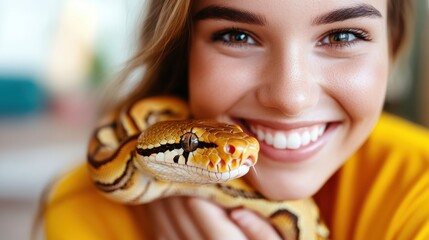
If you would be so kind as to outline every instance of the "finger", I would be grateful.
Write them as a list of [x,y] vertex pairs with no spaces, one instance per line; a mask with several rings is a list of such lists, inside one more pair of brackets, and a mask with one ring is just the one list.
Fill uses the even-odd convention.
[[140,205],[133,208],[133,212],[140,229],[142,230],[142,234],[144,235],[143,239],[156,239],[154,230],[156,225],[155,224],[152,218],[151,213],[147,205]]
[[174,226],[173,222],[172,222],[167,209],[163,202],[166,200],[159,200],[151,203],[147,205],[148,212],[152,221],[153,221],[152,225],[154,227],[153,231],[156,239],[163,240],[180,240],[180,234]]
[[241,231],[230,219],[228,215],[224,209],[213,203],[203,199],[195,198],[189,198],[187,204],[189,211],[192,215],[196,224],[202,233],[204,239],[246,239],[245,235]]
[[230,215],[232,220],[238,225],[242,232],[246,235],[248,239],[253,240],[276,239],[281,239],[277,232],[270,223],[265,220],[252,211],[245,209],[236,209],[231,211]]
[[170,218],[176,229],[176,231],[180,233],[180,239],[202,239],[203,235],[196,226],[195,220],[191,217],[191,213],[188,210],[186,204],[187,199],[182,197],[175,197],[168,200],[168,204],[166,204],[169,214]]

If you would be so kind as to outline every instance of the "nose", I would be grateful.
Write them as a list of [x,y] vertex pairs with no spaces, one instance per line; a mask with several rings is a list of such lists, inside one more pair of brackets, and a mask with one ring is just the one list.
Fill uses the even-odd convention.
[[286,116],[297,116],[301,114],[306,110],[316,105],[319,99],[319,89],[316,77],[312,70],[308,54],[305,54],[305,50],[301,50],[297,47],[291,47],[289,49],[278,51],[273,51],[264,69],[261,84],[256,93],[256,97],[262,106],[276,109]]

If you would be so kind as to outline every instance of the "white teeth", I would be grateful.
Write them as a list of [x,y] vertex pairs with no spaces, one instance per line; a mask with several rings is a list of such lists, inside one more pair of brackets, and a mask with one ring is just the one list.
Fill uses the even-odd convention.
[[314,128],[312,129],[310,135],[311,133],[311,141],[315,142],[318,138],[319,135],[318,128]]
[[276,133],[274,139],[274,145],[273,143],[274,148],[281,149],[285,149],[287,146],[287,142],[288,144],[287,140],[286,135],[285,135],[281,133]]
[[257,132],[256,128],[252,126],[251,127],[251,131],[253,132]]
[[326,128],[326,125],[322,125],[324,126],[319,127],[319,131],[318,134],[319,136],[323,135],[324,132]]
[[273,135],[271,133],[267,133],[265,136],[265,142],[270,145],[273,145],[274,141]]
[[265,135],[263,131],[259,128],[258,127],[257,133],[257,137],[259,140],[260,141],[266,140],[265,139]]
[[326,124],[322,124],[313,126],[297,129],[291,131],[285,132],[276,131],[264,129],[264,127],[258,126],[251,126],[251,130],[255,133],[259,141],[264,141],[268,145],[272,146],[277,149],[297,149],[301,147],[301,146],[305,146],[313,142],[317,141],[319,137],[323,135],[326,129]]
[[302,139],[300,140],[303,142],[301,142],[303,146],[305,146],[309,144],[311,139],[310,139],[311,137],[309,131],[305,131],[302,135]]
[[293,133],[289,135],[287,139],[288,141],[288,148],[291,149],[296,149],[300,147],[301,145],[301,136],[297,133]]

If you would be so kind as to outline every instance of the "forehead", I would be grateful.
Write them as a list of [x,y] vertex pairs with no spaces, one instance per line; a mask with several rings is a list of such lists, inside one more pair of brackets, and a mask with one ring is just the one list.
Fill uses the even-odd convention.
[[[290,0],[286,1],[282,0],[272,0],[268,1],[252,0],[195,0],[193,4],[193,8],[192,10],[194,14],[202,9],[212,6],[218,6],[235,9],[256,14],[259,17],[269,23],[273,20],[278,19],[283,19],[289,21],[293,20],[295,22],[312,22],[316,21],[318,17],[325,15],[336,10],[354,8],[351,12],[345,13],[347,14],[356,13],[356,11],[374,11],[378,12],[380,16],[387,16],[387,0],[304,0]],[[365,9],[357,8],[357,6],[365,6]]]

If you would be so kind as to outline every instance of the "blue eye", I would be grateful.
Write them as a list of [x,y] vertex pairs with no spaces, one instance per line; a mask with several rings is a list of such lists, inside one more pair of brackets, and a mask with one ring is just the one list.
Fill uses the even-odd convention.
[[369,36],[365,31],[358,29],[340,29],[338,30],[334,30],[330,32],[326,35],[319,41],[318,45],[334,46],[338,46],[340,47],[344,46],[348,46],[352,43],[362,40],[365,41],[369,41],[371,40]]
[[254,38],[244,31],[235,29],[228,29],[213,34],[212,39],[214,41],[221,41],[227,44],[240,46],[244,44],[247,45],[253,45],[257,44]]

